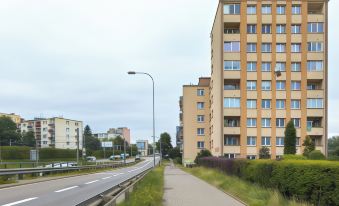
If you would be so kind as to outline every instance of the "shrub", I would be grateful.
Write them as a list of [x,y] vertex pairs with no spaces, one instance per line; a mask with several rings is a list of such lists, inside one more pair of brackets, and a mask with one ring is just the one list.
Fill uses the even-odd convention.
[[296,130],[293,122],[291,119],[287,125],[285,131],[285,139],[284,150],[284,154],[296,154]]
[[197,155],[194,162],[197,163],[198,163],[198,162],[200,158],[212,156],[209,150],[201,150]]
[[270,149],[267,147],[262,147],[261,149],[260,147],[259,154],[259,158],[262,159],[269,159],[270,157]]
[[305,156],[301,155],[283,155],[283,159],[286,160],[306,160],[307,158]]
[[175,160],[176,163],[178,164],[182,164],[182,158],[180,157],[176,157]]
[[327,158],[318,150],[315,150],[313,151],[308,154],[308,158],[312,160],[323,160]]
[[29,159],[30,157],[30,147],[20,146],[2,146],[1,149],[1,155],[3,160],[20,160]]
[[308,156],[310,152],[314,151],[315,149],[315,145],[314,143],[309,136],[306,136],[306,137],[302,145],[303,147],[304,145],[304,149],[303,154],[304,156]]

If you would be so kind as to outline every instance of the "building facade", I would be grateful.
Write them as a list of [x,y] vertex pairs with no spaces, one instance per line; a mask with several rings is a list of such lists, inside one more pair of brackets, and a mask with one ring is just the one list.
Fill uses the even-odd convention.
[[18,125],[18,129],[22,120],[21,116],[14,113],[6,114],[8,113],[0,113],[0,117],[3,116],[11,118],[12,121]]
[[117,137],[117,136],[121,136],[123,138],[130,144],[131,139],[130,134],[130,129],[126,127],[121,127],[117,128],[111,128],[105,133],[97,133],[93,134],[94,136],[95,137],[101,139],[113,139]]
[[137,140],[136,143],[136,145],[138,149],[138,153],[142,156],[147,156],[149,153],[148,140]]

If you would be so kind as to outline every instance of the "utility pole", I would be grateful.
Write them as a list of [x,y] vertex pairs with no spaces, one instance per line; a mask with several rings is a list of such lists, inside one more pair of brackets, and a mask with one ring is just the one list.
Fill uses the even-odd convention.
[[130,143],[130,148],[131,158],[132,156],[132,147]]
[[77,165],[79,165],[79,128],[77,128]]
[[124,163],[126,166],[126,145],[125,136],[124,139]]
[[2,164],[1,149],[1,138],[0,141],[0,163]]
[[38,152],[39,154],[38,150],[39,152],[38,147],[38,141],[36,137],[36,146],[35,144],[36,150],[36,163],[38,166],[38,160],[39,162],[38,158],[39,160],[39,156]]

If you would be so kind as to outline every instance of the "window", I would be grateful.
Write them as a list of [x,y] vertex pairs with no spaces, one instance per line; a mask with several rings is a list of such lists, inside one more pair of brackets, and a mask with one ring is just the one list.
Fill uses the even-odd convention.
[[203,128],[197,128],[197,135],[202,136],[205,134],[205,129]]
[[323,43],[321,42],[308,42],[308,51],[311,52],[323,52]]
[[285,127],[285,119],[283,118],[277,118],[276,121],[276,127],[280,128]]
[[238,146],[239,144],[239,137],[231,136],[225,136],[224,139],[224,145],[234,146]]
[[276,109],[285,109],[285,100],[276,100]]
[[256,146],[256,137],[252,136],[248,136],[247,139],[247,145],[250,146]]
[[296,140],[296,146],[300,146],[300,137],[297,137]]
[[318,109],[323,108],[323,99],[318,98],[316,99],[307,99],[307,108],[310,109]]
[[301,62],[292,62],[291,65],[291,71],[294,72],[300,72],[301,70]]
[[323,71],[323,61],[315,61],[311,60],[313,61],[308,61],[307,64],[307,70],[310,72],[314,72]]
[[282,34],[286,33],[286,25],[284,24],[278,24],[276,27],[276,33],[278,34]]
[[224,107],[227,108],[240,108],[240,98],[224,98]]
[[292,43],[291,46],[291,52],[294,53],[300,53],[301,51],[301,44],[299,43]]
[[295,128],[300,128],[301,122],[300,118],[292,118],[292,120],[294,124]]
[[247,43],[247,52],[252,53],[252,52],[256,52],[257,44],[255,43]]
[[270,53],[271,51],[271,43],[262,43],[262,52],[265,53]]
[[251,34],[255,34],[256,32],[256,25],[254,24],[248,24],[247,27],[247,33]]
[[270,109],[271,107],[271,100],[265,99],[263,99],[262,102],[262,108],[265,109]]
[[224,7],[224,14],[240,14],[240,4],[225,4]]
[[286,51],[286,44],[284,43],[277,43],[276,46],[276,52],[279,53],[285,53]]
[[299,5],[292,5],[292,14],[297,15],[301,14],[301,6]]
[[250,72],[255,72],[257,68],[257,62],[247,62],[247,71]]
[[43,127],[43,132],[47,132],[47,127],[45,127],[44,129]]
[[45,134],[44,133],[43,138],[47,138],[47,135]]
[[284,15],[286,13],[286,9],[285,5],[277,5],[277,14],[282,15]]
[[300,109],[301,101],[299,100],[291,100],[291,109]]
[[291,33],[294,34],[300,34],[301,32],[301,25],[299,24],[294,24],[290,27],[293,27],[291,29]]
[[256,155],[247,155],[247,159],[250,160],[255,160],[256,159]]
[[48,142],[47,141],[43,141],[43,144],[48,144]]
[[199,110],[204,109],[204,102],[198,102],[197,105],[197,107]]
[[197,144],[197,148],[200,149],[204,149],[204,142],[202,141],[198,141]]
[[284,137],[276,137],[276,146],[284,146]]
[[66,121],[66,125],[69,125],[69,121]]
[[271,70],[271,62],[262,62],[262,69],[261,67],[262,71],[263,72],[270,72]]
[[224,42],[224,52],[240,52],[240,42]]
[[247,109],[256,109],[257,107],[257,101],[255,100],[247,100]]
[[240,61],[224,61],[224,70],[240,70]]
[[256,90],[256,81],[247,81],[247,90]]
[[270,141],[270,137],[265,136],[263,137],[262,138],[262,146],[270,146],[271,145]]
[[276,81],[276,89],[279,90],[285,90],[286,88],[286,82],[284,81]]
[[232,117],[224,117],[224,127],[240,127],[240,118]]
[[271,14],[271,5],[262,5],[262,14]]
[[198,89],[197,91],[197,95],[200,96],[204,96],[204,89]]
[[234,159],[236,156],[236,154],[232,154],[226,153],[224,155],[225,158],[230,159]]
[[271,119],[269,118],[262,118],[262,127],[265,128],[271,127]]
[[322,33],[324,32],[323,27],[323,23],[308,23],[308,32],[311,33]]
[[247,127],[256,127],[257,126],[257,122],[255,118],[247,118]]
[[248,5],[247,8],[247,14],[253,15],[256,14],[256,5]]
[[276,70],[278,71],[285,72],[286,70],[286,63],[284,62],[277,62],[276,65]]
[[263,24],[262,27],[262,33],[265,34],[270,34],[271,32],[271,25],[269,24]]
[[291,84],[291,90],[293,90],[297,91],[301,90],[301,82],[299,81],[292,81]]
[[202,115],[197,115],[197,121],[200,122],[204,122],[205,121],[204,118],[206,116]]
[[69,132],[70,131],[69,128],[66,128],[66,132]]
[[267,91],[271,90],[271,81],[262,81],[262,90]]

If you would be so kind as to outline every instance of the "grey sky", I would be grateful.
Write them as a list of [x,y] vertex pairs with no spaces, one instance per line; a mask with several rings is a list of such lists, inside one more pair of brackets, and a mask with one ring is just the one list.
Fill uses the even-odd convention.
[[[127,126],[131,128],[133,140],[148,138],[152,135],[151,81],[145,76],[129,76],[125,73],[131,69],[152,73],[156,82],[156,104],[157,134],[167,130],[174,138],[176,125],[178,125],[178,99],[182,91],[182,84],[196,83],[198,77],[210,75],[210,41],[209,36],[218,0],[180,0],[164,1],[154,0],[132,1],[102,0],[98,1],[80,0],[29,0],[1,0],[0,7],[0,112],[16,112],[25,118],[59,116],[82,120],[91,126],[94,132],[104,132],[110,127]],[[339,133],[339,111],[334,107],[339,104],[339,94],[336,90],[339,71],[333,66],[337,64],[335,48],[339,48],[338,34],[339,30],[335,22],[339,20],[335,13],[339,8],[339,1],[330,1],[330,84],[330,116],[330,134]]]

